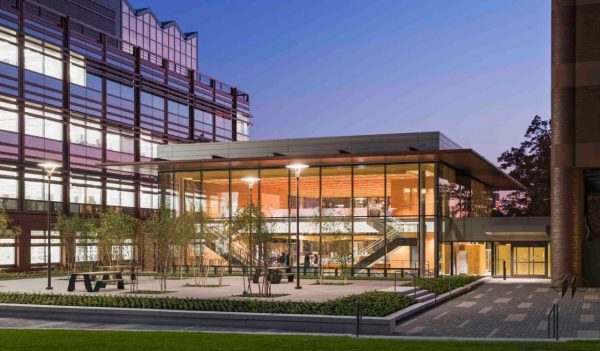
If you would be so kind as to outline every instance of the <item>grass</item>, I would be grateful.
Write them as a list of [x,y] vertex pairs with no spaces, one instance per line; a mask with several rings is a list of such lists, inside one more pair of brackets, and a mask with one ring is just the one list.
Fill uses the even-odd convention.
[[326,351],[333,350],[371,350],[384,351],[388,350],[401,351],[417,350],[424,351],[430,350],[441,351],[475,351],[479,350],[492,351],[559,351],[583,351],[599,349],[600,342],[582,341],[552,343],[542,342],[491,342],[402,340],[357,338],[342,336],[272,335],[250,334],[181,333],[173,332],[137,332],[48,330],[0,330],[0,345],[3,350],[20,351],[41,350],[82,351],[109,350],[113,351],[130,350],[176,350],[180,351],[203,350],[219,351],[264,350],[279,350],[283,349],[287,351],[312,350]]

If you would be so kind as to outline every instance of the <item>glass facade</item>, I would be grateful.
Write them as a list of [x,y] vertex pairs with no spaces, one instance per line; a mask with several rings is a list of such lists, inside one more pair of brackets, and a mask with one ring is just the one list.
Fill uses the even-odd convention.
[[[215,170],[160,173],[160,183],[165,205],[177,211],[181,210],[203,212],[213,223],[223,223],[232,220],[238,211],[252,203],[259,204],[265,216],[272,219],[274,231],[272,258],[289,255],[289,263],[294,265],[297,259],[308,269],[322,268],[329,273],[339,270],[341,253],[348,256],[347,267],[355,274],[386,273],[388,269],[433,270],[435,261],[436,215],[436,163],[413,163],[407,164],[354,165],[310,167],[302,171],[297,189],[295,174],[283,168]],[[231,256],[237,255],[232,264],[243,262],[243,254],[235,252],[244,249],[233,237],[231,244]],[[300,216],[300,258],[296,255],[296,215]],[[218,239],[227,240],[226,226],[212,225]],[[246,177],[260,178],[250,190]]]
[[[490,187],[440,162],[419,163],[337,165],[312,166],[303,170],[298,185],[293,172],[285,168],[240,169],[167,172],[160,172],[160,189],[166,206],[178,212],[185,211],[203,212],[208,219],[206,226],[214,235],[215,254],[221,255],[223,262],[231,267],[243,265],[247,258],[245,246],[227,232],[227,223],[235,218],[237,212],[252,203],[259,204],[264,215],[272,222],[273,236],[271,256],[274,264],[285,262],[293,266],[299,261],[304,270],[315,273],[321,269],[327,274],[339,274],[341,269],[347,269],[354,275],[386,274],[400,269],[413,271],[423,275],[501,275],[503,262],[507,260],[508,276],[545,276],[547,263],[546,243],[528,244],[457,240],[452,228],[452,219],[464,219],[468,217],[489,217],[492,201]],[[296,257],[296,219],[299,215],[300,256]],[[248,177],[258,178],[251,189],[245,180]]]

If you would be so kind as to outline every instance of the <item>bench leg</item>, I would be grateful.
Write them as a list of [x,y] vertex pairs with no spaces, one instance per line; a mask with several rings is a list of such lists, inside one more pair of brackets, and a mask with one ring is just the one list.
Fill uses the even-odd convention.
[[98,292],[104,283],[101,281],[97,281],[94,287],[93,292]]
[[[109,280],[110,278],[110,276],[108,275],[103,275],[102,280]],[[107,284],[106,282],[101,282],[101,288],[106,288]]]
[[124,289],[124,280],[122,280],[122,275],[121,273],[115,275],[117,279],[121,279],[117,283],[117,289]]
[[85,287],[88,292],[92,292],[94,291],[91,283],[91,279],[89,275],[84,275],[84,283]]
[[76,275],[72,274],[69,280],[68,291],[71,292],[75,290]]

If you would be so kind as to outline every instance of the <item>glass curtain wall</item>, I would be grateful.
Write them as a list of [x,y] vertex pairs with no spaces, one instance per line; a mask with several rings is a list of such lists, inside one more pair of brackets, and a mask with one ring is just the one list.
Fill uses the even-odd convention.
[[[165,172],[160,175],[162,200],[166,206],[178,212],[203,212],[206,219],[203,230],[211,231],[213,243],[206,245],[229,265],[240,266],[248,262],[247,251],[234,235],[228,234],[226,224],[251,201],[260,206],[263,213],[273,224],[273,240],[271,256],[274,264],[295,266],[297,258],[303,270],[315,274],[321,267],[329,275],[345,267],[354,274],[379,274],[396,269],[421,269],[421,274],[434,269],[436,233],[436,163],[413,164],[401,164],[308,167],[301,172],[298,194],[294,172],[284,168],[219,170],[188,172]],[[300,217],[300,255],[296,257],[296,215]],[[247,177],[257,178],[250,195]],[[299,199],[299,209],[295,204]]]

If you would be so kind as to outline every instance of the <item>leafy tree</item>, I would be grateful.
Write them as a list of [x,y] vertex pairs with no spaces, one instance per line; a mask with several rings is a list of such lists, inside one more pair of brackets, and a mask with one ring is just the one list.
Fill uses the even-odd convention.
[[252,283],[253,271],[256,257],[256,265],[262,267],[262,282],[259,282],[259,295],[270,296],[271,292],[270,285],[268,267],[270,263],[270,255],[272,238],[274,230],[272,224],[266,218],[259,207],[251,203],[251,204],[238,210],[231,224],[231,232],[237,235],[239,242],[246,246],[249,254],[248,267],[249,265],[249,275],[248,284],[246,288],[246,277],[243,275],[244,283],[244,293],[252,294]]
[[548,216],[550,212],[550,157],[551,139],[550,120],[545,120],[536,115],[533,119],[524,136],[525,140],[518,147],[514,147],[502,153],[498,160],[501,168],[526,187],[528,191],[514,191],[503,198],[499,206],[493,213],[497,216]]
[[77,239],[80,232],[86,230],[85,221],[78,213],[72,216],[68,216],[63,213],[59,213],[56,222],[52,228],[60,233],[61,242],[65,250],[65,255],[67,271],[71,272],[76,270],[76,265],[77,261],[76,257]]
[[[351,217],[343,216],[335,216],[319,214],[311,218],[311,222],[319,236],[319,278],[318,283],[322,285],[324,282],[323,255],[323,238],[329,243],[330,251],[333,252],[333,259],[342,269],[342,274],[344,278],[345,268],[348,263],[347,258],[351,258],[352,252],[348,253],[347,238],[344,234],[349,235],[351,232]],[[342,280],[345,284],[345,279]]]
[[110,265],[113,265],[113,251],[116,255],[117,264],[121,264],[123,260],[123,248],[127,240],[128,241],[134,242],[138,232],[138,220],[135,218],[122,212],[110,209],[101,213],[99,217],[99,224],[97,230],[99,245],[102,250],[105,254]]
[[158,211],[154,212],[153,215],[142,224],[142,232],[149,245],[154,246],[154,252],[156,269],[159,274],[160,286],[160,291],[166,291],[167,278],[171,270],[173,234],[175,233],[174,219],[172,211],[162,206]]
[[3,208],[0,208],[0,238],[4,238],[17,239],[20,235],[22,231],[20,227],[13,224],[13,221]]

